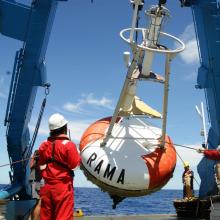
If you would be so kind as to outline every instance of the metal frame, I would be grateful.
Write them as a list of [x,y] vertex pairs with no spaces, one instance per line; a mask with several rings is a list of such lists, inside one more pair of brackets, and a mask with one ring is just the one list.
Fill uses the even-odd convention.
[[[141,56],[143,51],[146,51],[152,53],[158,53],[165,54],[166,58],[165,67],[165,81],[164,86],[163,109],[163,116],[162,131],[162,135],[160,139],[160,147],[164,148],[165,144],[166,128],[167,123],[167,119],[168,99],[169,85],[170,67],[171,61],[176,55],[184,50],[185,46],[183,42],[179,39],[171,35],[164,32],[159,32],[159,34],[170,38],[179,44],[179,47],[175,49],[166,49],[156,48],[146,44],[146,34],[150,30],[146,28],[136,28],[135,25],[137,18],[137,13],[138,13],[137,9],[140,4],[140,1],[135,1],[135,8],[132,21],[132,27],[130,28],[124,29],[120,32],[120,36],[124,41],[130,45],[134,56],[133,60],[131,64],[128,69],[125,81],[117,104],[108,129],[105,137],[101,145],[102,147],[106,145],[108,141],[111,136],[114,125],[116,122],[121,106],[123,97],[125,94],[125,92],[128,88],[129,82],[133,80],[135,82],[139,78],[132,78],[132,75],[136,68],[138,70],[138,61],[143,60]],[[142,44],[137,44],[133,41],[133,37],[135,32],[141,31],[142,33],[143,40]],[[130,31],[129,38],[125,38],[124,34]]]
[[8,193],[0,194],[0,198],[5,198],[10,197],[17,193],[19,194],[20,199],[24,199],[28,198],[29,185],[29,170],[28,161],[24,161],[23,163],[12,163],[30,157],[31,152],[30,148],[30,134],[28,126],[31,116],[37,91],[37,87],[44,87],[46,84],[46,75],[45,56],[58,2],[63,0],[33,0],[30,7],[11,0],[0,0],[0,16],[1,23],[0,32],[6,36],[23,42],[23,47],[16,54],[8,101],[5,120],[7,143],[7,147],[9,158],[11,165],[11,180],[12,186],[7,189]]

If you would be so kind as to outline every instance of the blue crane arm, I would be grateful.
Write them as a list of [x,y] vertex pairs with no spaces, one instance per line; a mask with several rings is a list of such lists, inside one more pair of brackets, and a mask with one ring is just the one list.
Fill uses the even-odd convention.
[[[211,149],[215,149],[220,143],[220,58],[219,54],[220,48],[220,0],[181,0],[183,6],[191,6],[193,14],[194,22],[198,45],[199,46],[200,64],[201,64],[198,70],[197,83],[196,87],[200,89],[204,89],[206,98],[207,108],[208,113],[211,126],[209,130],[208,137],[208,147]],[[198,170],[201,180],[200,190],[199,193],[200,197],[203,197],[211,195],[216,194],[217,190],[215,179],[214,170],[214,166],[215,162],[207,159],[203,158],[198,166]]]
[[1,11],[0,15],[1,19],[0,32],[4,35],[18,40],[25,41],[25,34],[27,30],[28,22],[28,18],[30,11],[30,7],[28,7],[24,5],[19,4],[13,1],[8,1],[2,0],[4,1],[0,1],[0,7]]
[[199,48],[200,50],[200,57],[201,65],[198,71],[197,83],[197,87],[201,89],[205,89],[207,101],[208,112],[211,124],[211,127],[209,131],[208,141],[210,149],[216,148],[220,142],[220,125],[219,121],[220,117],[220,64],[219,66],[220,60],[219,54],[220,48],[220,8],[218,8],[217,1],[207,0],[200,1],[193,4],[192,8],[194,17],[194,22],[196,30]]
[[[28,127],[37,91],[37,87],[41,86],[45,86],[46,80],[45,55],[53,22],[56,10],[57,4],[59,0],[33,0],[30,7],[18,3],[12,0],[0,0],[0,31],[2,34],[15,39],[23,41],[23,47],[16,53],[7,107],[5,120],[7,143],[7,148],[11,164],[12,174],[12,182],[17,184],[18,183],[25,187],[28,178],[27,175],[28,170],[27,163],[20,163],[12,164],[15,161],[31,156],[27,154],[30,143],[30,136]],[[26,192],[22,192],[21,197],[25,197]]]

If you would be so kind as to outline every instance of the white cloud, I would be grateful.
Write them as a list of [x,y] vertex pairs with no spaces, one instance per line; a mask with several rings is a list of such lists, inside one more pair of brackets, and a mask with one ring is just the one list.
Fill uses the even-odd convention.
[[92,106],[101,107],[112,110],[113,108],[112,104],[112,100],[109,99],[103,96],[103,97],[99,99],[94,97],[94,94],[92,93],[88,93],[90,94],[83,94],[81,99],[79,99],[77,103],[73,103],[69,102],[65,104],[64,104],[63,108],[68,111],[70,112],[77,113],[81,113],[85,110],[82,108],[89,105]]
[[180,38],[186,41],[190,41],[190,40],[195,38],[195,33],[194,24],[192,23],[187,26],[186,27],[182,34],[181,34]]
[[82,111],[81,106],[82,104],[80,102],[75,104],[73,103],[67,102],[69,103],[64,104],[63,108],[68,111],[70,112],[79,113]]
[[[71,139],[77,143],[79,143],[82,135],[84,132],[93,121],[94,123],[94,120],[68,120],[68,118],[66,119],[69,121],[68,126],[69,130],[70,128],[70,133]],[[41,125],[38,132],[38,135],[43,136],[46,138],[49,134],[49,131],[48,126],[46,121],[42,121]],[[34,132],[35,126],[35,125],[32,121],[29,126],[31,132]]]
[[69,121],[68,126],[70,130],[70,134],[72,139],[77,142],[79,143],[82,135],[89,126],[90,124],[94,122],[95,121],[89,120],[78,120],[74,121]]
[[105,97],[103,97],[100,99],[96,99],[94,98],[92,93],[89,94],[89,95],[85,97],[85,101],[87,104],[100,106],[112,109],[111,103],[112,105],[112,100],[109,99]]
[[184,42],[186,47],[184,51],[181,54],[180,52],[180,56],[185,63],[188,64],[194,64],[199,62],[199,56],[198,51],[197,42],[195,34],[194,26],[195,25],[191,24],[187,26],[184,31],[181,35],[180,37],[183,41]]
[[187,64],[192,64],[197,63],[199,62],[199,58],[197,44],[196,39],[193,39],[185,43],[186,47],[185,49],[180,55],[183,61]]

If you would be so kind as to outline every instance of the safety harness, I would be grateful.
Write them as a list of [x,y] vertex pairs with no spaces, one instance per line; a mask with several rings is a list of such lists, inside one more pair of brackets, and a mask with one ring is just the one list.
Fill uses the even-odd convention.
[[52,143],[52,154],[51,158],[46,161],[46,164],[53,163],[55,163],[60,166],[64,168],[69,172],[71,177],[74,177],[74,171],[70,169],[67,165],[55,159],[55,139]]

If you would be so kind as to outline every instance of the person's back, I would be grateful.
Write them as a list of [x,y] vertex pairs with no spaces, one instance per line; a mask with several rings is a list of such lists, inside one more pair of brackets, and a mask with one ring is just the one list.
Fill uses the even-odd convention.
[[62,115],[58,114],[54,114],[49,118],[50,137],[40,145],[39,152],[40,157],[39,164],[42,170],[42,176],[45,181],[45,185],[41,189],[40,193],[42,202],[41,203],[41,209],[40,220],[68,220],[73,219],[73,209],[74,205],[73,188],[73,173],[72,169],[76,168],[80,163],[81,159],[74,143],[70,141],[67,135],[67,122]]
[[[78,155],[75,144],[69,140],[69,139],[66,135],[62,134],[57,136],[51,137],[49,137],[48,140],[42,143],[39,149],[40,155],[40,165],[42,165],[47,164],[45,169],[42,170],[42,176],[47,183],[50,182],[61,182],[72,181],[72,175],[71,170],[75,168],[79,165],[80,161],[80,157]],[[53,156],[54,154],[54,158],[52,158]]]

